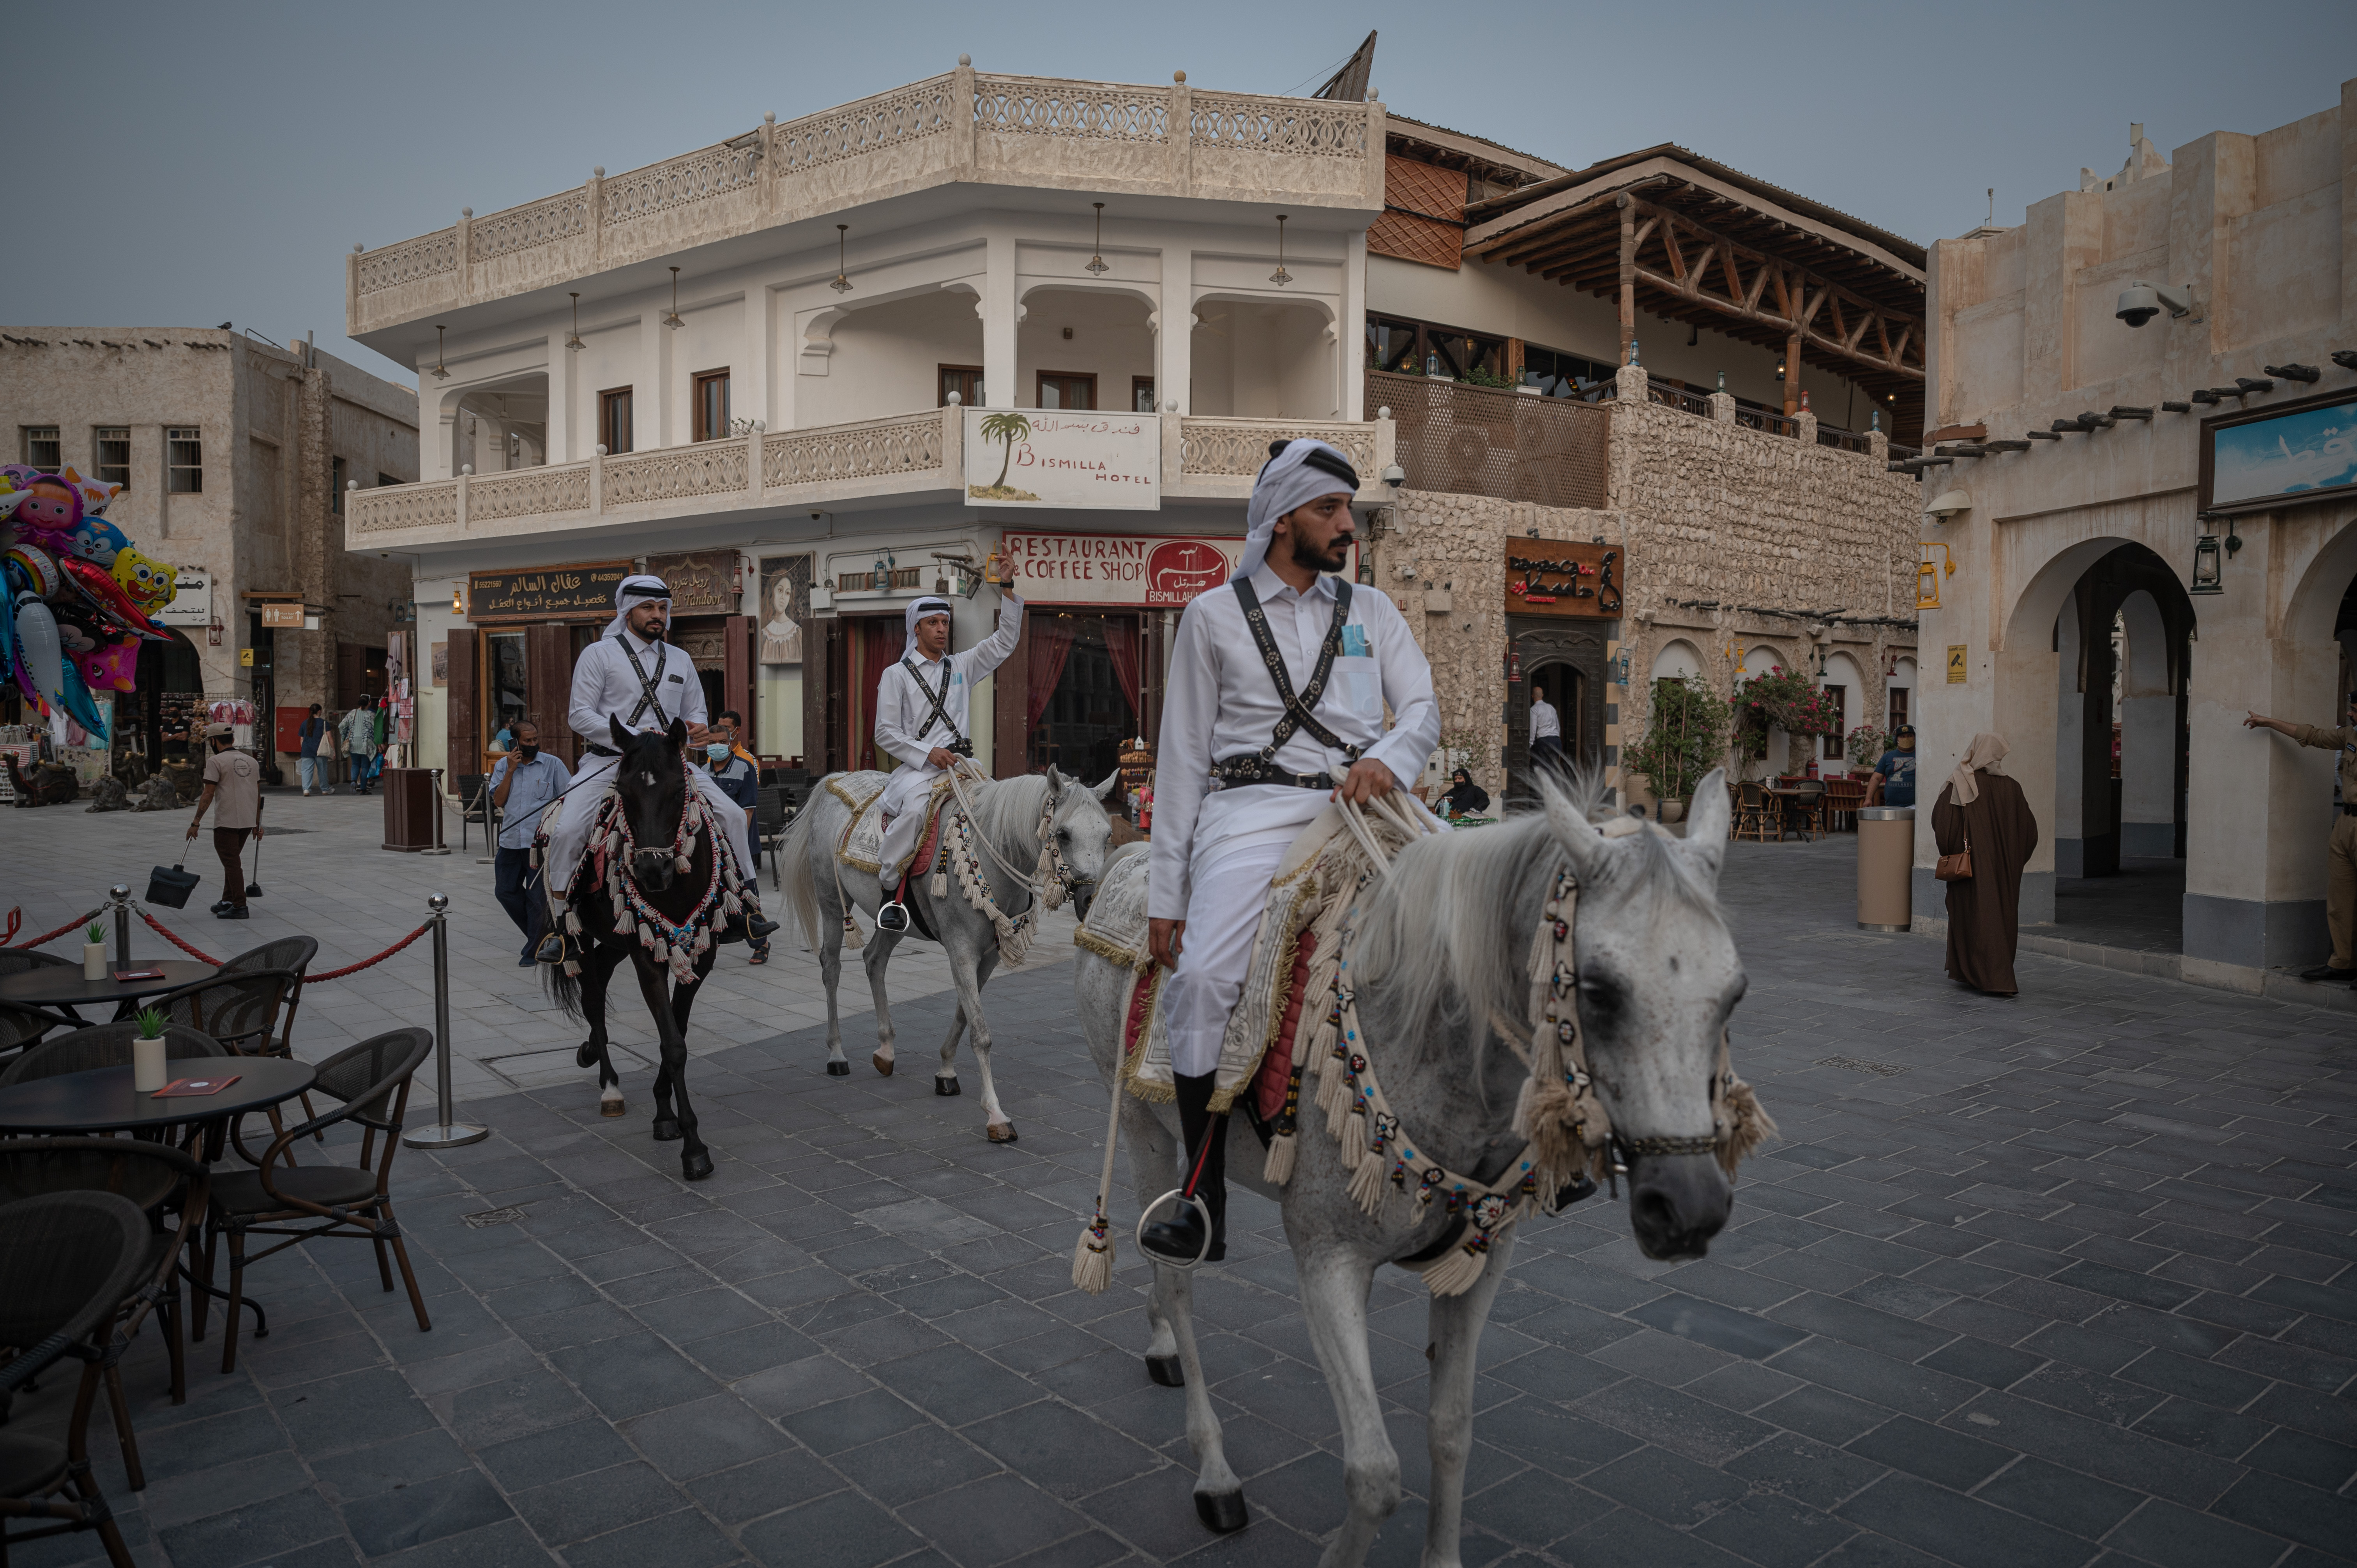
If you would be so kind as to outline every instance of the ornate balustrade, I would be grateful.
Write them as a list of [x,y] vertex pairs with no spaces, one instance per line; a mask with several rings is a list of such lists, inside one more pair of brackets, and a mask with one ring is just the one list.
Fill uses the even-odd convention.
[[948,422],[940,413],[927,413],[768,435],[763,442],[763,482],[766,487],[787,487],[892,478],[899,476],[923,477],[929,489],[951,483],[943,475]]

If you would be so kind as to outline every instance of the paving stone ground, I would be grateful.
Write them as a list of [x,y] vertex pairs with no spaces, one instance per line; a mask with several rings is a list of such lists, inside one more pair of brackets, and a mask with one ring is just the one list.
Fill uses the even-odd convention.
[[[1230,1257],[1198,1285],[1204,1356],[1253,1523],[1219,1539],[1195,1522],[1180,1395],[1145,1376],[1144,1271],[1127,1247],[1114,1291],[1093,1299],[1069,1287],[1069,1251],[1092,1192],[1105,1103],[1071,1020],[1068,967],[1004,976],[987,992],[1017,1145],[986,1144],[973,1095],[935,1099],[921,1068],[828,1079],[818,1031],[722,1026],[698,1041],[693,1083],[720,1169],[692,1189],[647,1132],[646,1074],[627,1077],[631,1115],[601,1122],[587,1074],[470,1100],[494,1139],[437,1159],[404,1152],[394,1181],[436,1326],[423,1335],[361,1246],[325,1243],[253,1270],[273,1328],[221,1375],[216,1336],[196,1351],[188,1404],[167,1403],[156,1335],[144,1332],[125,1363],[150,1484],[131,1495],[101,1418],[98,1466],[143,1565],[486,1568],[560,1559],[574,1568],[1311,1563],[1342,1506],[1337,1422],[1306,1341],[1275,1208],[1240,1196]],[[2357,1275],[2351,1029],[2341,1015],[2025,955],[2018,1000],[1980,999],[1943,978],[1938,943],[1852,929],[1852,842],[1730,846],[1724,894],[1751,982],[1735,1025],[1738,1057],[1785,1132],[1744,1174],[1734,1220],[1703,1262],[1645,1262],[1609,1199],[1527,1228],[1483,1344],[1464,1553],[1467,1563],[2033,1568],[2070,1564],[2210,1568],[2317,1563],[2357,1554]],[[1423,1287],[1396,1271],[1375,1286],[1373,1353],[1410,1498],[1381,1533],[1375,1562],[1415,1563],[1422,1542]],[[18,1568],[59,1568],[97,1555],[90,1535],[20,1550]],[[930,1043],[949,1015],[940,994],[904,1006],[904,1037]],[[15,1420],[54,1425],[67,1388],[53,1381]]]

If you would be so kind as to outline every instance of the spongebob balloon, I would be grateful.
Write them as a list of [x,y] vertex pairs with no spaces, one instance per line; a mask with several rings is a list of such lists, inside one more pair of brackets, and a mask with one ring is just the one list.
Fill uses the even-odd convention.
[[150,560],[127,544],[119,550],[113,562],[113,577],[142,610],[151,615],[171,602],[177,594],[177,573],[173,567]]

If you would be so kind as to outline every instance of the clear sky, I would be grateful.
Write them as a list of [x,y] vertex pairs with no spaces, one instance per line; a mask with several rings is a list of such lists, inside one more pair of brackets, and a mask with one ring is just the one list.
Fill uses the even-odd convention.
[[595,164],[616,173],[748,131],[770,110],[782,121],[951,69],[962,51],[987,71],[1162,82],[1178,68],[1206,88],[1277,92],[1314,88],[1373,27],[1381,31],[1372,83],[1395,113],[1490,138],[1569,166],[1669,140],[1925,243],[1982,221],[1992,185],[1999,223],[2019,222],[2025,205],[2125,161],[2128,122],[2141,120],[2162,154],[2215,129],[2255,133],[2335,105],[2343,76],[2357,75],[2357,6],[2345,0],[2261,0],[2249,4],[1848,4],[1330,3],[1241,0],[997,7],[916,0],[746,5],[340,3],[12,5],[5,32],[17,92],[4,124],[19,220],[0,265],[0,321],[28,325],[208,327],[228,319],[278,339],[314,329],[321,347],[409,383],[414,377],[342,338],[344,256],[357,241],[374,247],[581,183]]

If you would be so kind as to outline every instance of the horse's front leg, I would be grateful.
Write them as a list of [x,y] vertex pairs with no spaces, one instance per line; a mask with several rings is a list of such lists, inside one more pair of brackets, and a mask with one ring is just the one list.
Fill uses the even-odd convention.
[[[993,1143],[1010,1144],[1017,1141],[1017,1131],[1006,1115],[996,1093],[991,1067],[991,1036],[980,1002],[980,991],[988,968],[987,961],[978,962],[972,951],[953,940],[947,944],[958,1001],[959,1011],[972,1030],[984,1101],[986,1137]],[[995,944],[990,954],[991,961],[996,958]],[[993,940],[986,929],[982,940]]]
[[1509,1264],[1516,1233],[1511,1229],[1492,1244],[1483,1273],[1469,1290],[1458,1295],[1433,1297],[1429,1310],[1432,1352],[1427,1423],[1431,1472],[1427,1531],[1422,1568],[1459,1568],[1461,1523],[1464,1482],[1471,1439],[1473,1390],[1479,1341]]
[[887,968],[900,937],[879,928],[863,952],[863,961],[871,987],[878,1045],[870,1060],[877,1073],[888,1077],[893,1074],[895,1062],[894,1047],[896,1034],[890,1017],[886,981]]
[[[1320,1558],[1319,1568],[1355,1568],[1363,1562],[1383,1520],[1395,1509],[1401,1498],[1400,1465],[1384,1425],[1371,1364],[1366,1318],[1373,1260],[1344,1246],[1330,1243],[1308,1251],[1296,1236],[1296,1261],[1308,1330],[1329,1388],[1342,1429],[1348,1514]],[[1288,1235],[1296,1230],[1291,1205],[1286,1213]]]
[[[655,1088],[656,1115],[651,1133],[659,1141],[683,1140],[682,1166],[685,1180],[700,1180],[713,1173],[713,1162],[696,1130],[697,1124],[685,1086],[685,1051],[683,1036],[676,1025],[667,985],[668,969],[643,953],[632,954],[642,992],[657,1028],[662,1063]],[[673,1093],[677,1093],[677,1115],[673,1114]]]
[[606,1006],[608,987],[620,951],[616,940],[609,940],[594,943],[581,961],[580,1004],[591,1032],[576,1052],[576,1065],[598,1069],[601,1117],[619,1117],[625,1113],[625,1100],[619,1087],[619,1075],[611,1065]]

